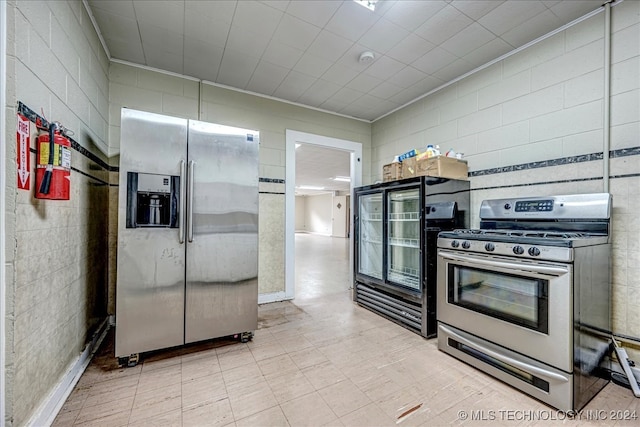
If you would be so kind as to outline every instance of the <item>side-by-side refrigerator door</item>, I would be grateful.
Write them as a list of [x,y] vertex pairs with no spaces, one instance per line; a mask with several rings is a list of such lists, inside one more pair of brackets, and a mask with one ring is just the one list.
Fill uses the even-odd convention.
[[126,357],[133,354],[184,344],[185,232],[183,211],[184,199],[184,176],[186,169],[187,120],[122,108],[120,149],[116,313],[116,334],[115,351],[117,357]]
[[258,149],[259,137],[258,132],[190,120],[188,142],[188,170],[187,269],[185,312],[185,343],[194,342],[238,333],[254,331],[257,327],[258,271],[258,174],[259,170]]

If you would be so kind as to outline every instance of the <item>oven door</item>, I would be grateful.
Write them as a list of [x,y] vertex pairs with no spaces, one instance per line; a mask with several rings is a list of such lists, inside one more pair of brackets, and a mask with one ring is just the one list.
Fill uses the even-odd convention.
[[572,266],[568,264],[548,263],[503,257],[464,253],[443,249],[438,250],[438,293],[437,316],[439,321],[568,372],[572,372]]

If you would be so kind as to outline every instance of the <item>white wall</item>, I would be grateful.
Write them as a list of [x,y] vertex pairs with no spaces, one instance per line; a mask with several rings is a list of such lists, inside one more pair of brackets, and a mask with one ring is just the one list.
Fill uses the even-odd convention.
[[306,196],[295,196],[295,232],[301,232],[306,231],[306,215],[305,217],[306,211]]
[[333,195],[330,193],[324,193],[322,194],[306,196],[305,222],[307,231],[313,233],[331,236],[332,232],[332,203]]
[[333,196],[332,203],[332,236],[337,237],[347,237],[348,225],[347,213],[349,208],[348,203],[348,196]]
[[[108,60],[82,3],[78,1],[9,1],[7,5],[7,76],[6,97],[7,124],[3,142],[8,153],[16,153],[16,105],[19,100],[51,121],[59,121],[75,133],[73,137],[94,160],[76,150],[72,150],[71,201],[38,200],[33,197],[35,155],[31,154],[31,191],[16,190],[16,158],[10,154],[2,168],[8,179],[6,190],[6,347],[6,397],[6,424],[23,426],[35,413],[81,354],[91,333],[106,316],[107,224],[108,201],[107,170],[102,160],[106,159],[108,121]],[[35,148],[36,127],[32,125],[31,149]]]
[[[380,180],[383,165],[396,154],[431,143],[464,152],[469,163],[472,192],[472,226],[479,226],[477,214],[480,201],[490,198],[603,191],[604,84],[604,13],[600,13],[543,41],[441,90],[373,124],[372,145],[372,176]],[[640,224],[637,211],[640,206],[640,25],[640,1],[625,1],[612,8],[611,129],[610,191],[613,195],[613,332],[640,338]]]

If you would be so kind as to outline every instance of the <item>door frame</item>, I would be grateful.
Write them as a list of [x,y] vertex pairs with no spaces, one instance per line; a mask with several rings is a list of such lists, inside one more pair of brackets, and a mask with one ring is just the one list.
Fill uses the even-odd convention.
[[[5,202],[6,174],[4,171],[7,164],[6,151],[6,144],[2,144],[0,148],[0,162],[3,171],[0,175],[0,426],[5,426],[6,402],[7,396],[5,388],[5,351],[6,307],[5,292],[6,288],[5,249]],[[7,22],[7,2],[0,0],[0,45],[0,135],[7,138],[9,137],[9,131],[5,128],[6,122],[6,96],[7,70],[6,66]]]
[[[285,289],[283,299],[293,299],[295,295],[295,182],[296,172],[295,161],[296,155],[295,148],[296,144],[308,144],[350,152],[350,195],[354,188],[362,185],[362,143],[286,129],[286,168],[285,191]],[[350,217],[349,223],[350,237],[349,255],[350,275],[353,283],[353,222]],[[350,212],[353,212],[353,198],[350,197]]]

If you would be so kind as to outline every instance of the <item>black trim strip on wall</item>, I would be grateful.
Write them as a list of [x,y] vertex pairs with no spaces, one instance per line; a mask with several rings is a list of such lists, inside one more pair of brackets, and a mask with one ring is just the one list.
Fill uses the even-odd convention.
[[263,177],[259,178],[259,182],[272,183],[285,184],[285,180],[283,179],[265,178],[261,178]]
[[[67,134],[63,134],[70,142],[73,149],[97,164],[104,169],[111,172],[119,172],[119,166],[111,166],[99,157],[82,146],[70,136]],[[20,101],[18,101],[18,112],[35,124],[38,129],[48,130],[51,123]]]
[[273,192],[259,191],[259,194],[264,194],[281,195],[285,195],[285,193],[283,192]]
[[[469,172],[469,177],[483,176],[495,174],[533,169],[570,164],[601,160],[604,158],[603,152],[593,153],[535,162],[487,169]],[[609,151],[609,158],[618,158],[636,155],[640,155],[640,146],[622,149]]]
[[[96,181],[100,183],[100,185],[110,185],[109,183],[103,180],[85,172],[72,166],[71,165],[70,169],[83,175]],[[37,155],[37,150],[33,148],[30,148],[30,153]]]

